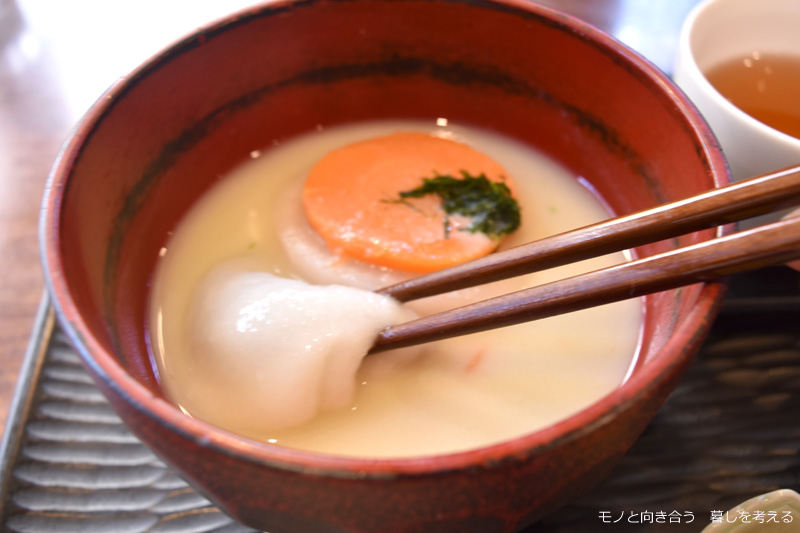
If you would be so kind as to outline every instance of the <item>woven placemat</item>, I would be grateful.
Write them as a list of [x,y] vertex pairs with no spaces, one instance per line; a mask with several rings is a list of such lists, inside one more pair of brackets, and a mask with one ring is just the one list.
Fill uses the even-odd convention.
[[[540,523],[527,529],[526,533],[614,531],[658,532],[699,531],[710,523],[714,511],[724,511],[753,496],[781,488],[800,489],[800,313],[797,296],[800,286],[796,274],[782,268],[735,279],[732,290],[708,340],[683,380],[646,431],[603,485]],[[3,441],[3,496],[0,517],[5,531],[77,533],[198,532],[227,533],[253,531],[234,522],[197,493],[129,432],[90,380],[62,331],[53,323],[50,311],[36,332],[10,424]]]

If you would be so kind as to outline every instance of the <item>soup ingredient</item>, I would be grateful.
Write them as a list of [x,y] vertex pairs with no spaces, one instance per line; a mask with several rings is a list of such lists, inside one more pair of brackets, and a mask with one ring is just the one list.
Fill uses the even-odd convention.
[[410,278],[414,274],[363,261],[332,251],[316,230],[310,225],[302,207],[302,181],[286,187],[286,190],[276,193],[275,212],[276,234],[280,242],[280,247],[290,263],[289,271],[301,278],[314,284],[340,284],[372,290],[395,284]]
[[[255,393],[245,398],[240,388],[254,388],[255,372],[245,362],[226,368],[239,379],[199,362],[192,348],[190,319],[196,311],[196,292],[204,289],[208,273],[235,259],[238,272],[268,272],[284,278],[299,278],[312,284],[356,284],[373,290],[407,278],[411,274],[332,253],[306,219],[302,202],[304,182],[314,163],[326,154],[352,144],[405,131],[445,137],[476,148],[503,166],[516,180],[510,186],[524,213],[519,229],[503,238],[498,246],[502,249],[609,218],[609,213],[573,173],[545,155],[504,135],[452,123],[440,127],[432,121],[375,121],[321,129],[265,149],[223,178],[189,210],[166,244],[152,281],[148,330],[152,355],[167,397],[191,415],[253,439],[295,449],[357,457],[415,457],[462,451],[506,440],[552,425],[597,401],[623,383],[635,360],[642,318],[641,302],[633,300],[426,345],[422,354],[389,352],[364,358],[356,374],[354,401],[338,411],[324,409],[308,422],[283,429],[261,430],[244,423],[260,418],[261,401]],[[403,306],[423,315],[622,262],[624,254],[612,254],[582,262],[413,302]],[[418,181],[388,194],[392,198],[423,183]],[[228,361],[246,360],[248,355],[227,355]],[[434,224],[441,234],[441,217]]]
[[[471,230],[476,224],[486,226],[477,208],[490,207],[497,203],[487,198],[481,203],[472,202],[472,211],[466,214],[463,209],[446,212],[441,203],[442,181],[435,178],[431,185],[422,185],[426,190],[419,194],[413,192],[430,176],[483,176],[488,180],[502,184],[510,197],[513,187],[503,167],[488,156],[462,143],[417,132],[401,132],[351,144],[326,154],[311,170],[304,186],[303,204],[308,221],[324,239],[331,249],[366,262],[409,272],[430,272],[486,255],[497,247],[499,235],[492,229],[490,234]],[[403,194],[407,194],[402,203],[395,200]],[[491,194],[496,196],[497,189],[491,189]],[[472,187],[474,182],[464,182]]]
[[710,83],[724,96],[743,111],[760,121],[780,131],[800,139],[800,56],[762,53],[756,51],[745,57],[727,61],[709,70],[706,75]]
[[[192,395],[214,395],[216,402],[190,402],[195,408],[193,414],[211,422],[241,431],[264,431],[298,425],[312,418],[321,411],[345,408],[353,401],[356,372],[378,332],[388,325],[414,318],[414,314],[392,299],[373,292],[338,285],[314,286],[303,282],[243,268],[235,260],[222,263],[206,276],[197,288],[189,319],[189,349],[194,360],[191,390],[182,393]],[[401,357],[408,357],[416,351],[403,351]],[[389,358],[400,357],[397,352]]]
[[450,235],[451,228],[448,216],[461,215],[471,218],[472,223],[465,230],[473,233],[480,232],[497,239],[516,230],[520,224],[520,215],[519,204],[512,196],[509,188],[505,183],[490,181],[484,174],[473,176],[462,170],[462,178],[457,178],[447,175],[437,175],[433,178],[426,178],[422,185],[413,190],[400,193],[400,199],[419,198],[431,194],[439,196],[442,201],[442,208],[447,215],[444,222],[446,236]]

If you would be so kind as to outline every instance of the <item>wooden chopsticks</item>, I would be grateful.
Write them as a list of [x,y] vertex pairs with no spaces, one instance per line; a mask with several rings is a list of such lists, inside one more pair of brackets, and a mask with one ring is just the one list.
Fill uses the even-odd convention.
[[[370,353],[378,352],[511,325],[722,277],[747,270],[800,258],[800,216],[672,251],[542,285],[386,328],[379,335]],[[391,286],[378,292],[406,301],[533,272],[744,219],[800,204],[800,166],[738,182],[679,201],[560,234],[490,255],[480,259]]]

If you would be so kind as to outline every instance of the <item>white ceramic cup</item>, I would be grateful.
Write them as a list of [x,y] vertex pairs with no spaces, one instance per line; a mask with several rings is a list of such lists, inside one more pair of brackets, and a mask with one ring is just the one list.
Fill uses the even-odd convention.
[[680,36],[679,47],[674,70],[674,79],[703,115],[716,135],[728,160],[734,180],[741,179],[800,164],[800,140],[764,124],[733,105],[710,84],[703,73],[733,58],[743,58],[755,52],[771,54],[791,54],[800,58],[800,0],[704,0],[691,11],[684,23]]

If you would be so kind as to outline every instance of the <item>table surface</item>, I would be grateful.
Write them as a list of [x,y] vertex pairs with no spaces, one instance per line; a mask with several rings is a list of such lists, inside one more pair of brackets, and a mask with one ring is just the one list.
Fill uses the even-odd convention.
[[[103,0],[73,0],[66,2],[27,0],[0,0],[0,274],[0,432],[5,425],[24,354],[27,348],[44,287],[38,247],[38,211],[49,170],[71,128],[108,86],[153,54],[194,29],[225,14],[260,2],[241,0],[139,0],[135,2],[110,2]],[[566,11],[616,36],[667,72],[671,69],[680,25],[697,0],[548,0],[539,2]]]

